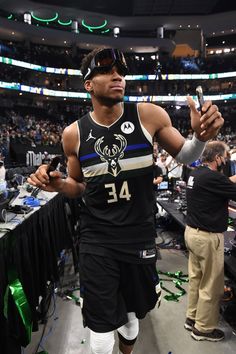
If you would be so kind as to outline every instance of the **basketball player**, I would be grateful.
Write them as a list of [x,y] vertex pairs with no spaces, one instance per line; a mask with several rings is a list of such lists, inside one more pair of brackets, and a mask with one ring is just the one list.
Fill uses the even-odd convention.
[[217,107],[210,102],[205,102],[202,117],[198,112],[192,99],[188,96],[188,103],[190,107],[191,124],[195,134],[191,141],[187,141],[171,124],[170,118],[164,109],[151,103],[128,104],[123,103],[125,88],[125,75],[129,72],[123,53],[116,49],[108,48],[97,48],[83,59],[81,70],[86,91],[91,95],[93,110],[66,128],[63,134],[63,147],[68,160],[68,178],[62,179],[58,171],[50,172],[50,180],[47,174],[47,165],[40,166],[35,174],[31,174],[28,180],[31,184],[47,191],[57,191],[69,197],[82,196],[83,203],[80,217],[81,222],[80,266],[81,296],[83,300],[82,312],[85,326],[88,326],[91,332],[90,342],[92,354],[112,354],[114,342],[114,330],[118,330],[119,342],[119,353],[131,354],[139,331],[139,319],[144,318],[147,312],[154,308],[160,297],[159,281],[156,266],[155,231],[153,213],[154,194],[153,187],[153,155],[152,139],[155,134],[159,144],[180,163],[190,163],[196,160],[202,152],[206,141],[214,137],[223,124],[223,119]]

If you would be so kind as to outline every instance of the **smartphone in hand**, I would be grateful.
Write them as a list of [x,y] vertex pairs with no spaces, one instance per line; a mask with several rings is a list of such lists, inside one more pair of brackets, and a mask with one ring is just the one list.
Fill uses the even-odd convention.
[[61,161],[61,156],[55,156],[51,161],[48,166],[47,173],[50,178],[51,178],[50,173],[50,172],[55,171]]
[[196,94],[198,99],[199,107],[199,108],[202,114],[202,107],[204,103],[203,91],[202,86],[197,86],[196,89]]

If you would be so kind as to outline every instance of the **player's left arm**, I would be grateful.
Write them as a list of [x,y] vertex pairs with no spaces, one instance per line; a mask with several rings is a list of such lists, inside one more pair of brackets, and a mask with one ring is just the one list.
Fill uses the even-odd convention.
[[171,155],[176,158],[177,161],[183,163],[190,163],[196,160],[201,154],[205,146],[205,142],[212,138],[216,135],[223,124],[224,121],[219,111],[217,106],[213,105],[208,101],[204,103],[203,110],[203,116],[197,111],[194,100],[190,97],[188,97],[188,103],[190,108],[191,124],[195,133],[193,139],[187,141],[179,132],[179,131],[172,126],[171,120],[167,112],[159,106],[148,103],[140,103],[138,107],[140,119],[143,125],[152,136],[156,135],[158,143],[164,149]]

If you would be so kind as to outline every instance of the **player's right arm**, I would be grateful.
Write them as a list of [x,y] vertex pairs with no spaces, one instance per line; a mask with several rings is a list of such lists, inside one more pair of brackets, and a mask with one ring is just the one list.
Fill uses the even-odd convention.
[[86,185],[83,181],[83,177],[79,161],[77,155],[77,149],[79,145],[79,139],[78,135],[77,122],[74,122],[64,130],[62,138],[63,144],[63,148],[65,155],[67,159],[67,171],[68,175],[66,179],[62,179],[62,174],[58,171],[54,171],[50,172],[50,180],[47,173],[48,165],[40,165],[36,172],[30,175],[28,182],[32,185],[46,191],[63,193],[65,195],[72,198],[80,196],[84,192]]

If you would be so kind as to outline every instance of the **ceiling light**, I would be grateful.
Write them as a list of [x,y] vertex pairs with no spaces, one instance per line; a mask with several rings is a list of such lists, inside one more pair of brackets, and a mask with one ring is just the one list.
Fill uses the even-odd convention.
[[68,26],[72,24],[72,20],[66,21],[65,22],[60,20],[61,19],[58,19],[58,23],[63,26]]
[[33,14],[33,10],[31,13],[32,18],[36,20],[36,21],[45,22],[51,22],[55,21],[58,17],[58,13],[55,14],[55,16],[47,19],[41,18],[38,17]]
[[106,29],[106,30],[101,31],[101,33],[107,33],[111,30],[110,29]]
[[102,28],[106,27],[107,23],[107,20],[104,20],[104,23],[102,25],[98,26],[87,25],[85,22],[84,18],[82,21],[82,26],[83,26],[89,30],[90,32],[94,32],[92,31],[98,29],[104,29]]
[[30,25],[31,25],[31,14],[29,12],[25,12],[27,13],[24,13],[24,22]]
[[118,27],[114,27],[113,29],[113,33],[114,37],[118,37],[120,33],[120,28]]
[[164,38],[164,28],[162,25],[161,27],[157,27],[156,31],[157,35],[157,38]]
[[77,33],[79,33],[78,28],[78,21],[77,20],[73,20],[72,23],[71,28],[72,32]]

